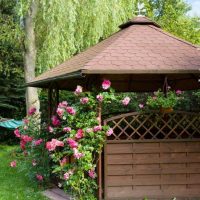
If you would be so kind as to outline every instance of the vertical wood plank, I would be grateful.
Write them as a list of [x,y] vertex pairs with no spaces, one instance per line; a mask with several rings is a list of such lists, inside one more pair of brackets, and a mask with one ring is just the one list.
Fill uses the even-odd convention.
[[50,124],[52,112],[52,90],[50,87],[48,90],[48,103],[49,101],[48,106],[48,120]]
[[[97,179],[98,185],[98,199],[101,200],[102,198],[102,157],[100,152],[98,160],[97,167],[98,181]],[[99,125],[102,125],[102,104],[103,103],[99,102],[98,109],[98,115]]]

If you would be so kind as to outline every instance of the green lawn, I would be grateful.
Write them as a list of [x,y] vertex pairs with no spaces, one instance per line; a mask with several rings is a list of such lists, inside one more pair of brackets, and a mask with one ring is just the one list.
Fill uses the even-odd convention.
[[25,176],[25,172],[20,170],[20,167],[12,168],[9,166],[10,162],[17,159],[14,152],[16,148],[16,147],[7,146],[3,145],[0,145],[0,200],[46,200],[48,199],[41,195],[41,191],[39,190],[37,185],[29,180],[29,178]]

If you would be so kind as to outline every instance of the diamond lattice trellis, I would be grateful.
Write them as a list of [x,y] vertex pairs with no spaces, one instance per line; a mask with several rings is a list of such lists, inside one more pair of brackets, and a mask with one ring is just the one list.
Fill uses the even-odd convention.
[[114,134],[110,137],[108,137],[108,140],[129,140],[160,139],[185,139],[200,138],[200,113],[178,112],[174,112],[167,114],[162,114],[157,112],[145,113],[137,113],[137,112],[119,115],[105,120],[104,121],[105,124],[109,124],[114,130]]

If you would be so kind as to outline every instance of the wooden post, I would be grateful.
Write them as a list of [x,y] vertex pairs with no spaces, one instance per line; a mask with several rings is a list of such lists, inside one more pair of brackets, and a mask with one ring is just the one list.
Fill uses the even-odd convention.
[[52,90],[50,87],[48,90],[48,120],[50,123],[52,112]]
[[50,121],[52,115],[56,112],[56,109],[58,105],[59,101],[59,89],[51,88],[51,86],[48,90],[48,117]]
[[169,87],[168,82],[168,78],[169,77],[165,76],[163,87],[163,92],[165,96],[166,97],[167,97],[167,93],[169,88],[167,87]]
[[[98,181],[97,179],[98,187],[98,200],[101,200],[102,198],[102,157],[100,152],[98,159],[97,168]],[[103,103],[99,102],[98,111],[98,115],[99,125],[102,125],[102,104]]]
[[58,106],[59,102],[59,90],[60,89],[56,88],[56,108]]

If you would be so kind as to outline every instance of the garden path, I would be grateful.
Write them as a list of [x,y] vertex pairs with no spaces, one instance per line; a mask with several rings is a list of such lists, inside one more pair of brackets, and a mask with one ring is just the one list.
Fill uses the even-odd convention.
[[47,197],[52,200],[70,200],[70,196],[65,193],[64,192],[64,191],[58,188],[52,188],[54,189],[49,189],[43,192],[43,194]]

